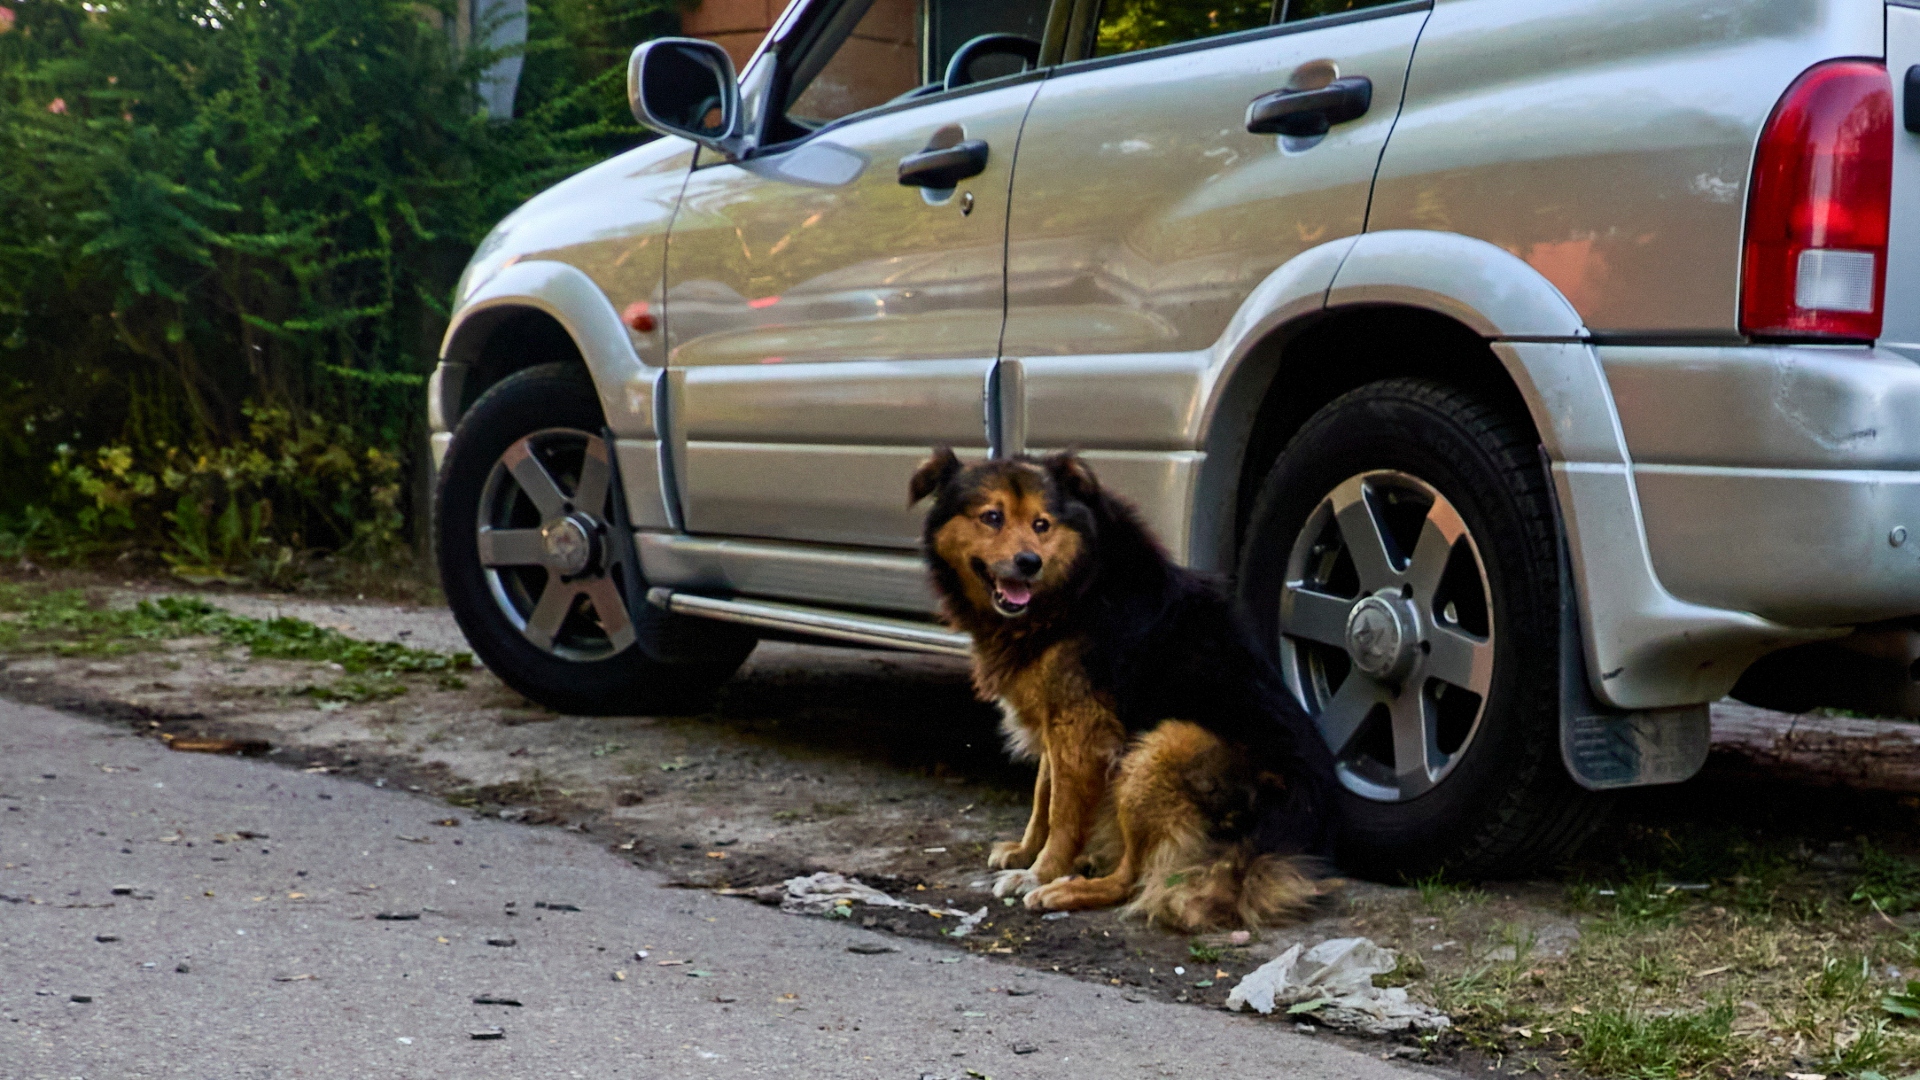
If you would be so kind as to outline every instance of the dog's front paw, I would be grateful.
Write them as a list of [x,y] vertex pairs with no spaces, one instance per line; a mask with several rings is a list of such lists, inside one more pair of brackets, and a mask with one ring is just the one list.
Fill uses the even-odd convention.
[[989,870],[1025,869],[1031,865],[1037,853],[1028,853],[1019,841],[1006,841],[994,843],[988,861]]
[[1025,893],[1024,904],[1029,910],[1042,911],[1065,909],[1078,906],[1077,904],[1065,903],[1069,894],[1074,892],[1071,885],[1081,879],[1069,874]]
[[1012,896],[1025,896],[1041,886],[1039,879],[1030,869],[1002,869],[995,877],[992,888],[993,895],[1002,898]]

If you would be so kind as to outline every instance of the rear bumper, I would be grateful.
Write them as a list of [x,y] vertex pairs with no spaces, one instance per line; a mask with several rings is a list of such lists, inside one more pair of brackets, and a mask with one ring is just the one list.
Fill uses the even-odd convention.
[[1786,627],[1834,627],[1920,614],[1920,365],[1888,349],[1811,347],[1601,347],[1596,349],[1615,402],[1630,460],[1651,562],[1661,584],[1677,598],[1706,606],[1749,612]]

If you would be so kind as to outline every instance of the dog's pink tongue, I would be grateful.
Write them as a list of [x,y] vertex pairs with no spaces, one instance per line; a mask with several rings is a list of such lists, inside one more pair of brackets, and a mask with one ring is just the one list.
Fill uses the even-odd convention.
[[1003,598],[1011,604],[1024,605],[1031,600],[1031,591],[1028,585],[1011,581],[1001,581],[998,586],[1000,592]]

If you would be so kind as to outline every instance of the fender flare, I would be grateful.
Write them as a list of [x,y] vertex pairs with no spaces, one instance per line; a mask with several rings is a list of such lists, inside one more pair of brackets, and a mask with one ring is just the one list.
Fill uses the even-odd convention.
[[[655,397],[664,367],[648,364],[636,350],[631,336],[605,293],[580,269],[557,261],[535,260],[510,264],[476,289],[451,321],[440,348],[443,365],[468,370],[491,334],[503,321],[532,309],[553,318],[575,343],[592,377],[610,427],[621,438],[655,439]],[[459,379],[439,378],[439,397],[434,403],[450,428],[458,414]]]

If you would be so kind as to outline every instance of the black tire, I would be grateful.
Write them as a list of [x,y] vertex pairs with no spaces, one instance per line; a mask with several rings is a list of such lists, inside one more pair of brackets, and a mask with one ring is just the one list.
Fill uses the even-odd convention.
[[[1470,876],[1512,871],[1564,858],[1599,824],[1611,800],[1578,787],[1561,764],[1558,719],[1560,567],[1554,505],[1534,435],[1474,394],[1424,379],[1394,379],[1355,389],[1319,410],[1296,434],[1264,480],[1252,511],[1238,581],[1246,613],[1325,732],[1349,732],[1341,760],[1342,864],[1354,872],[1394,881],[1444,870]],[[1368,631],[1354,608],[1374,595],[1338,562],[1356,565],[1346,537],[1364,532],[1333,508],[1355,506],[1355,490],[1381,536],[1389,565],[1405,575],[1404,595],[1380,589],[1378,607],[1402,603],[1388,633]],[[1416,537],[1465,528],[1465,538],[1439,544],[1441,570],[1425,602],[1414,599]],[[1402,707],[1433,720],[1422,753],[1426,767],[1441,761],[1439,777],[1400,769]],[[1341,580],[1353,582],[1348,614],[1309,622],[1301,588],[1347,597]],[[1440,644],[1450,657],[1473,656],[1475,693],[1430,675],[1440,664]],[[1357,707],[1328,693],[1362,674],[1368,674],[1351,700],[1365,702],[1368,686],[1400,696]],[[1417,637],[1399,653],[1373,642]],[[1457,641],[1477,641],[1491,653],[1461,653]],[[1340,648],[1325,642],[1334,625],[1346,627]],[[1284,625],[1320,633],[1316,640],[1281,631]],[[1334,684],[1341,654],[1348,658],[1346,673]],[[1340,710],[1367,718],[1349,723],[1334,714]],[[1297,603],[1282,613],[1283,588]]]
[[[553,446],[544,462],[572,512],[590,445],[603,445],[604,416],[589,376],[575,364],[549,364],[522,370],[490,388],[463,416],[442,463],[435,498],[435,545],[447,603],[480,661],[512,688],[538,704],[577,716],[696,710],[743,662],[756,640],[738,627],[663,613],[646,605],[619,605],[616,623],[634,606],[631,640],[610,630],[591,594],[569,595],[567,611],[544,649],[530,640],[533,612],[556,571],[535,564],[482,566],[480,516],[510,505],[523,517],[518,525],[540,527],[543,518],[529,494],[505,489],[495,470],[511,447]],[[586,572],[557,581],[598,588],[603,577],[617,591],[600,595],[623,599],[630,585],[614,550],[603,542],[612,532],[614,490],[599,507],[581,507],[582,534],[595,533]],[[564,460],[569,444],[581,448],[569,491]],[[644,581],[630,586],[644,592]]]

